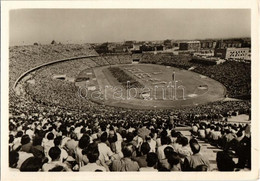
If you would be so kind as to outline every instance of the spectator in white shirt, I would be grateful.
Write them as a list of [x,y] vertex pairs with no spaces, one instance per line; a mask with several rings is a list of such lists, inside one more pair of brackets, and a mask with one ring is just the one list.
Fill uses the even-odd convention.
[[45,138],[45,142],[43,144],[45,155],[48,156],[49,149],[54,146],[54,134],[51,132],[50,131],[47,135],[47,141]]
[[161,137],[161,146],[159,146],[157,152],[159,161],[160,160],[165,159],[164,149],[168,146],[171,146],[169,145],[170,143],[170,138],[166,136],[167,137]]
[[101,143],[98,144],[99,158],[100,161],[103,162],[107,163],[108,166],[111,163],[110,158],[114,153],[112,152],[110,147],[106,145],[107,139],[108,137],[107,132],[105,132],[101,135],[100,139]]
[[146,141],[147,141],[150,147],[150,152],[154,152],[155,154],[156,150],[156,141],[152,138],[154,138],[154,133],[150,133],[149,136],[146,137]]
[[13,148],[11,149],[16,150],[21,144],[21,138],[23,135],[23,131],[18,131],[13,142]]

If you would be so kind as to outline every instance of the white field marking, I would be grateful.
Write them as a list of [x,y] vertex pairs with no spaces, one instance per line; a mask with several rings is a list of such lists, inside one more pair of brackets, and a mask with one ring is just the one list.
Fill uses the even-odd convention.
[[189,94],[188,97],[192,97],[191,98],[199,96],[196,94]]
[[86,88],[89,88],[87,89],[92,91],[96,90],[96,86],[90,86]]
[[200,75],[200,78],[208,78],[206,76],[202,75]]
[[163,84],[167,84],[167,82],[163,81],[160,82],[152,83],[154,85]]
[[204,86],[205,87],[198,87],[198,89],[202,90],[206,90],[208,88]]

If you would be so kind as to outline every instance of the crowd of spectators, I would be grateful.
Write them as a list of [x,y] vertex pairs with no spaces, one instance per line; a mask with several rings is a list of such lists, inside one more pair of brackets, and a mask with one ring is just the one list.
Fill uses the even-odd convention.
[[[178,120],[176,114],[164,114],[152,111],[148,112],[111,110],[99,115],[97,110],[90,110],[87,112],[70,112],[57,107],[42,106],[29,102],[16,102],[16,109],[10,109],[9,132],[9,165],[12,170],[29,171],[211,171],[210,163],[207,157],[200,153],[201,146],[197,140],[205,140],[213,145],[223,149],[223,151],[217,153],[216,161],[220,171],[233,171],[236,169],[250,168],[251,164],[250,155],[250,126],[247,124],[231,124],[225,121],[203,120],[193,119],[193,121],[187,121],[191,126],[191,131],[192,135],[190,140],[180,132],[175,130],[175,126],[185,122]],[[232,159],[235,155],[239,158],[237,165]]]
[[52,44],[50,45],[38,45],[16,46],[11,46],[9,49],[9,72],[11,76],[9,76],[10,83],[13,84],[18,77],[23,73],[28,70],[34,67],[56,60],[69,58],[83,56],[94,55],[98,55],[94,49],[88,44]]
[[[193,107],[189,107],[172,110],[135,110],[98,105],[90,101],[81,102],[81,99],[75,99],[75,89],[65,82],[61,84],[49,79],[53,68],[57,74],[67,72],[71,76],[80,70],[82,63],[86,63],[90,67],[101,65],[99,58],[91,58],[91,61],[79,60],[62,64],[54,68],[49,67],[42,70],[40,74],[35,75],[38,81],[27,88],[27,93],[25,97],[17,97],[11,88],[9,95],[9,166],[12,171],[115,171],[212,171],[208,158],[200,152],[200,139],[224,150],[217,153],[216,161],[219,171],[233,171],[245,168],[251,168],[251,158],[250,153],[251,137],[249,124],[231,124],[226,121],[228,117],[240,114],[250,114],[251,101],[221,101]],[[37,48],[19,47],[10,48],[10,79],[14,79],[23,71],[49,60],[54,57],[56,50],[52,47],[50,51],[44,45]],[[191,135],[190,139],[175,129],[176,126],[191,127]],[[221,73],[214,78],[221,77],[225,81],[223,77],[229,68],[220,68]],[[208,70],[216,76],[218,68],[212,67]],[[67,57],[66,52],[71,52],[65,49],[56,53]],[[69,45],[50,45],[58,48],[65,47]],[[235,72],[226,75],[233,76],[239,77]],[[233,157],[238,157],[238,163],[233,162]],[[79,54],[84,53],[85,49],[79,49]],[[40,52],[34,56],[35,48]],[[187,64],[180,63],[180,69]],[[39,57],[42,51],[45,56]],[[19,60],[19,56],[24,57]],[[165,60],[161,57],[160,61]],[[179,62],[183,61],[177,58]]]
[[[144,53],[140,57],[142,63],[150,63],[166,65],[184,69],[195,68],[193,71],[210,77],[224,84],[227,89],[227,96],[241,98],[250,99],[251,91],[251,64],[244,63],[240,62],[228,61],[220,65],[210,66],[191,62],[192,57],[188,55],[157,54]],[[24,72],[29,69],[50,61],[81,56],[94,55],[98,55],[90,45],[86,44],[81,45],[67,44],[53,44],[51,45],[39,45],[17,46],[10,47],[9,51],[10,55],[9,67],[10,75],[10,83],[13,84],[16,79]],[[112,65],[120,63],[131,63],[131,55],[127,54],[119,54],[117,55],[112,55],[93,58],[93,60],[98,66],[108,65]]]
[[[219,151],[216,156],[217,166],[219,171],[231,171],[242,169],[246,167],[250,169],[251,167],[251,134],[250,125],[234,124],[221,123],[209,124],[205,122],[196,123],[192,124],[192,128],[191,132],[194,137],[207,142],[214,146],[223,149],[223,151]],[[238,163],[234,163],[233,157],[238,157]]]
[[132,62],[132,58],[130,54],[112,54],[110,55],[102,55],[98,57],[92,58],[91,59],[95,62],[96,62],[97,65],[102,66],[110,65],[125,64],[131,64]]
[[113,55],[109,55],[111,56],[108,55],[106,56],[102,56],[102,58],[106,60],[110,65],[116,65],[121,63],[118,57],[119,56]]
[[120,63],[123,64],[131,64],[132,63],[132,59],[131,55],[123,54],[120,54],[116,55],[119,60]]
[[188,69],[193,68],[192,72],[193,71],[209,77],[218,81],[224,85],[227,89],[227,95],[230,97],[245,99],[250,99],[251,91],[251,64],[241,62],[231,61],[227,61],[219,65],[210,65],[192,62],[192,57],[189,55],[175,55],[165,54],[167,55],[159,54],[143,54],[141,59],[141,63],[149,63],[166,65],[167,66],[171,66],[188,70]]

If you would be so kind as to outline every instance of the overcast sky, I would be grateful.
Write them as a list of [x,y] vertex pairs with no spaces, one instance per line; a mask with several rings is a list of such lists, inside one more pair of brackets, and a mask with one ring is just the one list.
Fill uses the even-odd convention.
[[53,40],[64,43],[88,43],[115,42],[127,40],[153,40],[176,39],[194,39],[217,38],[242,37],[250,37],[251,28],[250,17],[250,10],[233,10],[229,9],[217,10],[204,9],[206,10],[174,9],[141,9],[137,10],[117,9],[100,9],[96,10],[84,9],[79,10],[75,9],[39,9],[29,10],[24,9],[22,10],[10,10],[10,45],[33,44],[35,41],[43,44],[48,44]]

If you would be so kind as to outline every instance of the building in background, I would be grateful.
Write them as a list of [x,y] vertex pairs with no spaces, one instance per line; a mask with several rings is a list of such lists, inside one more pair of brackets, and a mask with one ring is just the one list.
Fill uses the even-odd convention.
[[215,57],[219,57],[223,59],[227,59],[242,60],[248,59],[250,50],[249,48],[223,48],[221,49],[215,49],[214,55]]
[[239,40],[235,40],[229,39],[227,40],[221,40],[217,42],[216,48],[218,49],[233,48],[241,48],[242,46],[242,42]]
[[195,51],[199,51],[201,46],[200,43],[200,41],[187,41],[189,42],[184,42],[180,43],[179,48],[179,50]]
[[217,42],[213,40],[202,40],[200,41],[201,45],[201,49],[215,49]]
[[140,50],[143,52],[154,51],[164,51],[165,50],[165,46],[162,44],[142,44],[144,45],[140,46]]

